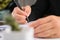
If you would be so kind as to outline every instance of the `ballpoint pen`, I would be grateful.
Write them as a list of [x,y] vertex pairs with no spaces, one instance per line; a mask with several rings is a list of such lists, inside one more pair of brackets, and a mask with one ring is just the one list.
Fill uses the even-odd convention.
[[[19,4],[21,3],[18,2],[19,0],[14,0],[14,1],[18,7],[22,10],[24,10],[22,8],[25,4],[24,0],[20,0],[20,1],[24,3]],[[26,15],[26,19],[29,23],[29,19]]]
[[[35,4],[37,0],[14,0],[14,1],[18,7],[22,10],[24,10],[21,8],[27,5],[31,6]],[[26,19],[29,23],[29,19],[26,15]]]

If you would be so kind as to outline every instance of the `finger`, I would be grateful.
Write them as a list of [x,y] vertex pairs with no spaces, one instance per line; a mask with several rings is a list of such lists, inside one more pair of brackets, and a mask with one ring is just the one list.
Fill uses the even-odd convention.
[[26,16],[21,15],[14,13],[13,16],[15,19],[26,19]]
[[26,17],[21,15],[15,14],[14,13],[14,17],[17,22],[17,23],[22,24],[23,24],[27,23],[26,18]]
[[30,26],[32,27],[36,27],[40,25],[42,25],[51,21],[52,21],[50,16],[43,18],[36,20],[36,21],[31,23]]
[[27,23],[26,19],[24,18],[25,17],[20,15],[20,17],[15,17],[16,21],[20,24],[24,24]]
[[49,36],[49,38],[58,38],[56,34]]
[[55,33],[54,29],[49,29],[51,30],[48,30],[44,32],[36,34],[35,33],[35,37],[48,37],[55,34]]
[[35,33],[37,33],[45,31],[54,27],[52,24],[52,22],[47,23],[42,25],[39,25],[39,26],[35,28]]
[[34,21],[28,25],[31,27],[35,27],[34,28],[38,26],[40,24],[38,23],[37,25],[37,21]]
[[25,20],[19,20],[21,21],[17,20],[15,21],[20,24],[24,24],[28,22]]
[[27,20],[23,18],[21,19],[20,17],[16,17],[15,20],[20,21],[25,20]]
[[13,13],[15,13],[21,15],[27,16],[27,13],[17,7],[15,7]]
[[31,7],[27,5],[27,6],[22,9],[25,9],[25,11],[28,15],[26,16],[29,16],[31,12]]

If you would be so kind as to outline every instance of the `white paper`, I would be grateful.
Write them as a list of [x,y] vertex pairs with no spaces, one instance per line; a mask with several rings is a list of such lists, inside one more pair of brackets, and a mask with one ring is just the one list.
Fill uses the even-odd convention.
[[60,38],[59,38],[47,39],[35,38],[35,40],[60,40]]
[[0,40],[4,40],[4,35],[0,33]]

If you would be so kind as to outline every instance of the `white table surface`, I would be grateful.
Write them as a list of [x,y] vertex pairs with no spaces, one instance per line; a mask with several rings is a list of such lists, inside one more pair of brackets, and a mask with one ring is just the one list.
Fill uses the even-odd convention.
[[47,39],[35,38],[35,40],[60,40],[60,38],[52,39]]
[[46,39],[36,38],[33,40],[60,40],[60,38],[50,39]]

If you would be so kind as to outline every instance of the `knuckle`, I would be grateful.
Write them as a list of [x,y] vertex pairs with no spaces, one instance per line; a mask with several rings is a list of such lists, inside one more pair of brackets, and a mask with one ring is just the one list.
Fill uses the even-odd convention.
[[12,14],[12,17],[14,17],[14,13],[12,12],[11,16]]
[[49,15],[53,17],[56,15]]
[[14,10],[14,12],[16,12],[20,10],[18,7],[15,7]]
[[16,10],[18,8],[16,7],[13,9]]
[[56,18],[56,16],[55,15],[51,15],[47,17],[53,20],[57,19]]
[[14,10],[18,9],[18,7],[15,7]]
[[51,15],[48,17],[54,18],[55,16],[56,15]]

